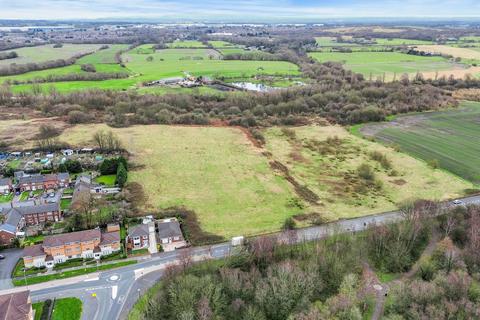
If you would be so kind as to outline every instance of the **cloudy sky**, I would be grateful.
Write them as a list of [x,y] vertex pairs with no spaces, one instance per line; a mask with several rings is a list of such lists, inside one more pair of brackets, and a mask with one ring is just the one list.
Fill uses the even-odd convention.
[[181,20],[253,21],[270,20],[306,20],[310,21],[342,17],[480,17],[480,0],[185,0],[181,1],[167,0],[0,0],[0,19],[116,19],[125,18],[136,19]]

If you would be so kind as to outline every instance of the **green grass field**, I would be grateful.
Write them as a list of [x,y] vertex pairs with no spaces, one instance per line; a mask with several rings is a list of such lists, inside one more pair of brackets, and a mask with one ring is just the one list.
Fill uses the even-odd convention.
[[[380,144],[364,140],[353,135],[340,126],[305,126],[290,129],[296,138],[291,138],[280,128],[276,127],[265,130],[264,135],[266,139],[266,149],[272,153],[272,158],[283,164],[290,170],[290,174],[302,185],[306,186],[319,197],[319,204],[310,206],[312,212],[317,212],[327,219],[332,220],[382,212],[396,209],[399,204],[407,200],[420,198],[436,200],[457,197],[464,194],[465,190],[473,186],[469,183],[448,173],[430,168],[427,164],[412,157],[395,151]],[[364,163],[374,169],[376,178],[381,186],[380,190],[373,188],[367,189],[363,188],[356,173],[357,168]],[[390,163],[390,168],[386,169],[370,157],[372,152],[378,152],[386,156]],[[339,140],[328,143],[327,141],[335,137]]]
[[67,59],[80,54],[95,51],[103,45],[99,44],[65,44],[60,48],[53,48],[52,44],[46,45],[31,47],[24,47],[11,50],[6,50],[6,52],[15,51],[19,56],[13,59],[0,60],[0,67],[10,65],[11,63],[22,64],[37,62],[41,62],[60,59]]
[[112,64],[116,63],[115,59],[115,55],[118,51],[127,49],[129,45],[123,44],[111,44],[108,49],[100,50],[94,53],[81,58],[76,61],[77,64]]
[[203,42],[192,40],[187,40],[183,41],[176,41],[172,43],[167,44],[168,47],[171,48],[204,48],[207,46],[202,43]]
[[[258,74],[281,74],[294,75],[299,74],[298,66],[288,62],[276,61],[243,61],[221,60],[217,51],[209,49],[167,49],[165,50],[159,50],[152,54],[147,55],[143,54],[139,54],[134,50],[130,52],[126,55],[126,65],[132,72],[141,75],[136,79],[139,81],[150,81],[164,78],[184,76],[187,73],[196,76],[211,76],[240,77],[247,77]],[[153,61],[146,61],[148,56],[153,57]]]
[[374,41],[375,41],[377,45],[393,46],[408,45],[424,45],[433,44],[433,42],[432,41],[420,40],[411,39],[393,38],[375,38]]
[[480,103],[464,102],[458,110],[445,111],[398,117],[390,124],[367,125],[362,131],[368,133],[376,126],[380,126],[374,135],[379,140],[397,145],[404,151],[426,161],[437,160],[441,168],[445,169],[463,178],[476,184],[480,184],[480,145],[478,141],[480,134]]
[[82,312],[82,301],[77,298],[70,297],[68,298],[56,299],[55,301],[54,308],[52,314],[51,320],[80,320]]
[[61,137],[62,140],[81,145],[90,140],[93,133],[100,129],[112,130],[117,133],[134,157],[133,161],[141,165],[141,169],[129,172],[129,180],[141,183],[148,196],[145,212],[158,212],[158,208],[166,208],[174,206],[183,206],[196,212],[202,229],[208,232],[227,237],[238,235],[252,235],[279,230],[286,218],[302,211],[290,206],[290,201],[295,195],[290,186],[282,177],[275,174],[270,168],[268,162],[259,149],[254,148],[243,132],[236,128],[165,126],[153,125],[114,129],[108,128],[104,125],[83,125],[67,129]]
[[371,74],[376,76],[385,74],[391,74],[395,73],[399,76],[404,73],[413,73],[452,69],[458,66],[442,57],[425,57],[405,54],[397,52],[355,52],[351,53],[329,52],[312,52],[308,54],[320,62],[333,61],[343,63],[346,68],[358,73],[368,76]]
[[[171,77],[182,77],[188,74],[196,76],[202,76],[234,78],[247,78],[257,74],[280,75],[300,75],[297,65],[288,62],[278,61],[243,61],[221,60],[221,54],[215,50],[209,49],[169,49],[153,51],[152,44],[146,44],[133,49],[122,56],[126,69],[116,64],[96,63],[96,67],[98,72],[130,72],[131,77],[120,79],[112,79],[100,81],[70,81],[50,83],[42,83],[38,85],[43,92],[48,92],[53,87],[59,92],[69,92],[77,90],[90,89],[123,90],[141,88],[142,83]],[[66,67],[33,72],[15,76],[0,78],[0,82],[7,80],[25,81],[31,79],[45,77],[49,74],[61,75],[81,72],[79,64]],[[32,84],[19,84],[11,87],[14,93],[32,90]],[[150,91],[159,94],[169,92],[168,88],[145,88],[145,92]],[[100,51],[96,57],[86,56],[93,61],[99,61],[106,56]],[[236,48],[228,48],[227,50],[244,50]],[[181,92],[190,90],[181,88]],[[150,57],[154,60],[146,61]]]
[[[37,71],[34,71],[12,76],[6,76],[0,77],[0,83],[7,81],[25,81],[48,77],[50,75],[56,76],[60,76],[77,73],[83,74],[88,73],[81,70],[80,64],[75,64],[68,66]],[[95,64],[96,71],[100,73],[109,73],[128,72],[128,70],[124,68],[117,64]],[[123,78],[118,80],[124,80]]]
[[238,45],[230,43],[231,42],[223,41],[209,41],[208,43],[214,47],[215,48],[224,48],[237,47]]
[[359,44],[353,43],[339,43],[336,41],[336,37],[316,37],[315,39],[318,46],[321,47],[331,47],[333,46],[338,47],[342,47],[359,46]]

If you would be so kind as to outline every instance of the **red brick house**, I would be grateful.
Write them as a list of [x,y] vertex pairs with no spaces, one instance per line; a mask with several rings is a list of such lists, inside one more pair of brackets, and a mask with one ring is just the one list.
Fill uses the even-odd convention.
[[58,203],[50,203],[48,204],[11,208],[4,213],[2,213],[3,222],[0,226],[0,245],[9,245],[24,226],[40,225],[48,221],[51,222],[56,222],[61,221],[63,217]]
[[18,178],[17,190],[22,191],[28,191],[50,189],[56,189],[60,187],[67,187],[70,183],[70,178],[68,173],[60,173],[58,174],[37,175],[25,176],[25,175]]

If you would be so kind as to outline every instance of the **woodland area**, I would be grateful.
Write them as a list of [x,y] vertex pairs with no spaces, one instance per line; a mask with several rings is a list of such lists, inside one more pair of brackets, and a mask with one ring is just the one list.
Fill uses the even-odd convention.
[[[156,285],[146,297],[147,301],[143,316],[147,319],[317,319],[360,319],[370,313],[375,303],[375,293],[371,286],[372,276],[369,265],[377,272],[389,274],[401,274],[410,270],[416,261],[420,266],[412,279],[400,278],[391,285],[391,291],[385,305],[385,319],[471,319],[480,316],[480,288],[478,281],[480,258],[478,247],[480,214],[479,207],[458,208],[444,211],[435,202],[420,201],[403,207],[405,221],[391,225],[373,225],[364,233],[340,235],[319,242],[290,245],[279,244],[274,237],[266,237],[250,241],[246,250],[221,262],[207,262],[194,266],[186,257],[180,266],[168,270],[164,281]],[[435,249],[431,255],[421,255],[429,242],[435,244]],[[295,232],[285,231],[289,242],[296,243]]]

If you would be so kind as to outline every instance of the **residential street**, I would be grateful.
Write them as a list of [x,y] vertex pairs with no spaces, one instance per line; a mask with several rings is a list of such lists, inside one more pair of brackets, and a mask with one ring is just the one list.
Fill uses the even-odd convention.
[[[196,247],[189,249],[178,250],[174,252],[156,254],[149,259],[141,261],[137,264],[103,272],[72,278],[53,281],[28,287],[34,302],[47,299],[72,296],[80,298],[84,302],[83,309],[83,319],[93,320],[126,319],[130,310],[140,295],[160,279],[165,268],[169,264],[181,262],[183,250],[190,250],[186,252],[196,261],[203,259],[217,259],[229,256],[231,249],[230,243],[223,243],[209,247]],[[296,241],[312,240],[319,239],[337,233],[359,231],[366,229],[371,223],[390,223],[402,219],[402,214],[397,211],[333,222],[324,225],[295,230],[296,234]],[[474,196],[463,199],[464,204],[480,204],[480,196]],[[9,289],[3,285],[0,294],[16,291],[23,291],[24,287]]]

